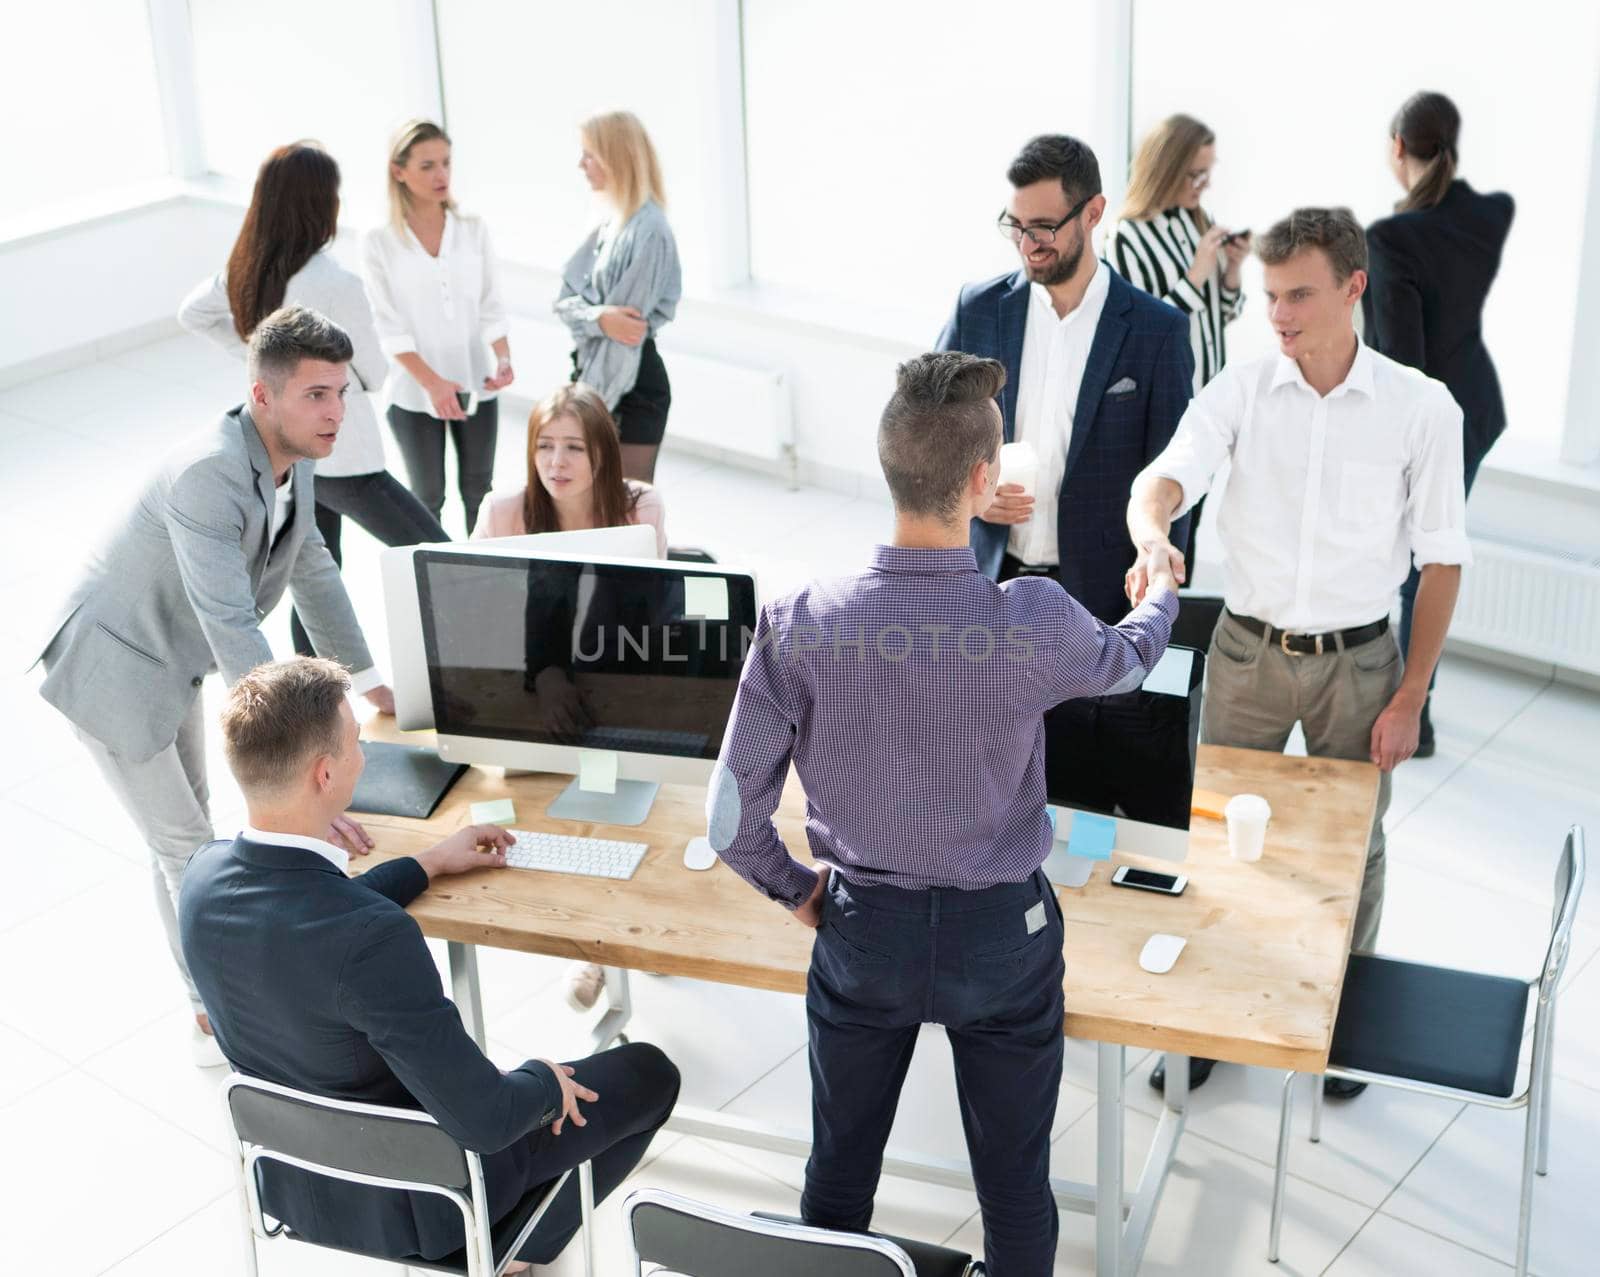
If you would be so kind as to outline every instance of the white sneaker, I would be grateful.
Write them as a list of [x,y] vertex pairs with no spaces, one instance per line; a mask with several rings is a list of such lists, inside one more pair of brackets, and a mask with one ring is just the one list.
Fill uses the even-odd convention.
[[226,1066],[228,1062],[219,1047],[214,1036],[203,1032],[197,1025],[191,1025],[191,1058],[196,1067],[206,1069]]
[[569,970],[566,997],[567,1005],[576,1012],[587,1012],[595,1005],[604,986],[605,980],[603,969],[597,964],[574,963]]

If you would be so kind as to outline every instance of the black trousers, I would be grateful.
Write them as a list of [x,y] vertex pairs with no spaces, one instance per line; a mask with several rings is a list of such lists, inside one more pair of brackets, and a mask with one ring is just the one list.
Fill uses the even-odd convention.
[[[663,440],[671,402],[671,387],[667,372],[653,338],[646,338],[641,347],[641,363],[634,386],[621,397],[613,413],[622,443],[652,446],[659,446]],[[572,353],[572,381],[578,380],[577,352]]]
[[[342,520],[347,516],[387,547],[449,541],[439,521],[387,470],[362,475],[343,477],[317,477],[313,486],[315,501],[314,520],[336,564],[342,564]],[[299,655],[315,655],[310,639],[297,613],[291,612],[291,632],[294,650]]]
[[441,516],[445,494],[445,439],[447,431],[453,442],[457,461],[459,493],[465,509],[466,528],[469,536],[474,528],[481,504],[492,485],[498,429],[498,399],[483,400],[467,420],[446,422],[425,413],[413,412],[391,405],[386,412],[405,464],[411,490],[437,522]]
[[978,890],[907,890],[879,884],[858,886],[832,874],[813,950],[806,995],[813,1106],[813,1150],[807,1165],[801,1213],[808,1224],[853,1231],[868,1229],[882,1161],[901,1089],[923,1023],[943,1024],[950,1040],[964,1130],[983,1219],[985,1260],[991,1277],[1037,1277],[1053,1270],[1058,1228],[1057,1209],[1049,1184],[1050,1135],[1059,1096],[1064,1052],[1063,923],[1053,893],[1040,871],[1026,881]]
[[[644,1043],[628,1043],[582,1060],[568,1061],[576,1070],[576,1080],[601,1095],[598,1102],[580,1105],[587,1124],[581,1127],[568,1122],[558,1137],[546,1127],[527,1136],[532,1156],[526,1188],[547,1182],[587,1160],[592,1162],[595,1198],[597,1204],[617,1188],[635,1168],[675,1106],[681,1084],[678,1070],[657,1047]],[[568,1182],[518,1254],[518,1259],[540,1265],[552,1263],[580,1228],[582,1215],[576,1176]]]

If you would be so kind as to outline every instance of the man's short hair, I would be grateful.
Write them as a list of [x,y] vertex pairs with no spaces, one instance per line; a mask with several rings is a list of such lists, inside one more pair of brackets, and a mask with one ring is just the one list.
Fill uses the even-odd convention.
[[326,659],[301,657],[262,664],[240,678],[230,689],[221,716],[226,758],[235,777],[246,796],[282,794],[294,786],[313,757],[342,754],[345,733],[339,708],[351,686],[348,672],[342,665]]
[[996,459],[1002,436],[994,398],[1007,380],[1001,362],[955,351],[923,354],[898,366],[896,390],[881,415],[878,437],[878,456],[898,512],[948,521],[958,515],[962,495],[975,464]]
[[275,391],[279,391],[304,358],[333,363],[347,363],[353,358],[353,345],[346,331],[325,315],[306,307],[291,305],[279,308],[268,315],[257,325],[249,341],[248,369],[251,380],[264,382]]
[[1046,134],[1030,138],[1007,169],[1008,181],[1018,189],[1046,180],[1057,179],[1070,206],[1102,192],[1101,176],[1097,160],[1092,150],[1083,142],[1070,136]]
[[1255,243],[1255,252],[1264,265],[1279,265],[1303,250],[1313,247],[1322,250],[1328,258],[1336,279],[1341,283],[1357,270],[1366,271],[1368,262],[1365,232],[1349,208],[1300,208],[1269,228]]

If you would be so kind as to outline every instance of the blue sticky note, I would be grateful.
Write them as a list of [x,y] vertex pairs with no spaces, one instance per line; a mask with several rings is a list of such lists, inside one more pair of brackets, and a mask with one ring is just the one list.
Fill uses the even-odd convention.
[[1069,854],[1094,859],[1108,859],[1114,849],[1116,822],[1114,818],[1079,811],[1074,813],[1068,839]]

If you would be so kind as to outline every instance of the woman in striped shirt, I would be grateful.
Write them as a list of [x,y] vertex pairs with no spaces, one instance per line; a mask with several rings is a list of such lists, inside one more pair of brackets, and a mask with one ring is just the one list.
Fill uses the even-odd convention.
[[[1241,311],[1240,270],[1251,244],[1250,231],[1231,232],[1213,223],[1201,204],[1215,161],[1215,135],[1202,122],[1180,113],[1166,118],[1143,139],[1132,167],[1128,192],[1106,254],[1110,265],[1131,283],[1189,315],[1196,393],[1220,371],[1226,359],[1225,328]],[[1203,501],[1191,513],[1188,544],[1183,548],[1193,584],[1194,552]]]

